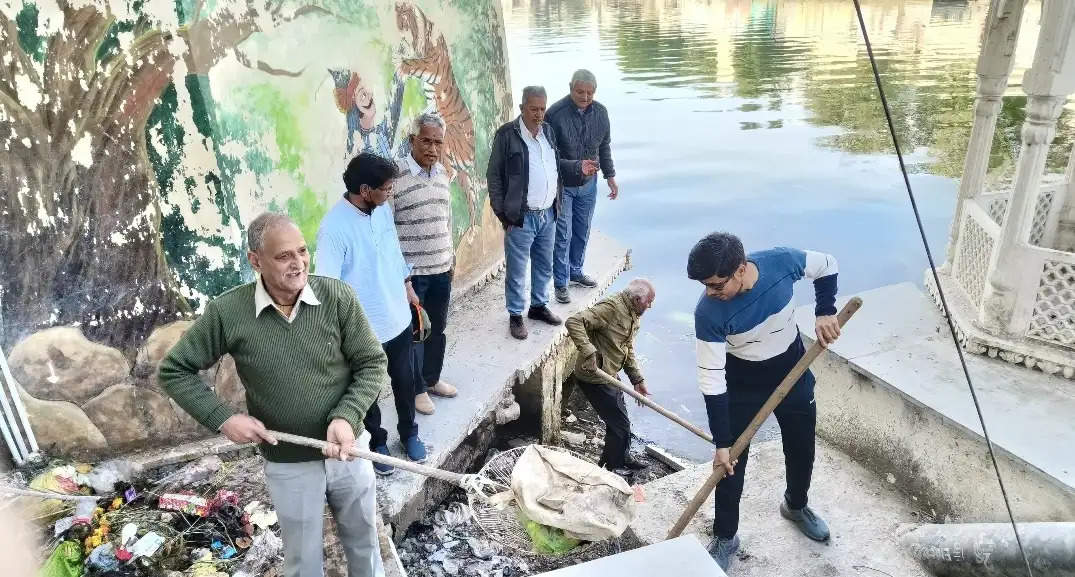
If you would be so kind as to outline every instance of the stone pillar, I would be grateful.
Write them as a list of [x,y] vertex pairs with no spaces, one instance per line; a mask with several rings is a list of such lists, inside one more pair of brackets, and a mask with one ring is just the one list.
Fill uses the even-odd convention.
[[992,0],[987,18],[987,24],[983,32],[982,45],[977,67],[977,85],[972,132],[966,153],[964,167],[951,227],[948,248],[949,257],[944,264],[945,269],[949,269],[961,229],[965,203],[982,193],[984,185],[996,123],[1009,76],[1014,65],[1014,57],[1025,0]]
[[1049,147],[1055,135],[1055,126],[1067,96],[1075,90],[1075,42],[1071,42],[1075,24],[1075,2],[1051,2],[1044,3],[1038,42],[1033,64],[1024,77],[1023,87],[1028,96],[1026,119],[1022,131],[1022,142],[1011,199],[990,262],[984,296],[979,314],[979,324],[990,332],[1020,337],[1027,320],[1032,303],[1033,296],[1029,294],[1020,299],[1023,287],[1036,287],[1040,270],[1034,270],[1033,260],[1027,258],[1028,238],[1033,219]]
[[1054,208],[1058,211],[1051,245],[1053,249],[1069,252],[1075,252],[1075,146],[1073,146],[1066,170],[1066,184],[1060,193],[1063,198],[1054,198],[1053,203]]

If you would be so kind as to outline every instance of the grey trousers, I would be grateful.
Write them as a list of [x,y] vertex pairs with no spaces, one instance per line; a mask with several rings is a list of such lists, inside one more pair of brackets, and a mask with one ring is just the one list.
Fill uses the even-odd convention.
[[348,462],[330,460],[290,463],[266,462],[264,468],[270,495],[278,515],[284,549],[284,577],[323,577],[324,513],[326,499],[336,522],[348,564],[348,577],[384,577],[384,571],[381,559],[375,519],[376,511],[375,477],[371,462],[359,458]]

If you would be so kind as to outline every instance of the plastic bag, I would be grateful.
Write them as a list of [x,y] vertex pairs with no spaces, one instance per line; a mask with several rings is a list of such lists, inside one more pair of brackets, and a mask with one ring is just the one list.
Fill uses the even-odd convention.
[[619,536],[625,531],[635,512],[634,492],[622,477],[565,452],[532,444],[520,456],[512,470],[511,487],[519,507],[528,518],[541,524],[562,529],[567,536],[586,541],[598,541]]
[[64,541],[57,548],[38,572],[38,577],[78,577],[82,575],[82,553],[80,543],[73,541]]
[[565,535],[562,529],[547,526],[528,519],[520,512],[519,517],[533,544],[535,552],[544,555],[560,556],[568,553],[577,547],[582,542],[577,539]]

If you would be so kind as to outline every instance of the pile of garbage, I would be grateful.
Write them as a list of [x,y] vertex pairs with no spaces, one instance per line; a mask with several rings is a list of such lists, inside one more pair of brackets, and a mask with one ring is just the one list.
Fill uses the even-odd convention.
[[124,470],[120,462],[108,462],[95,466],[80,464],[53,464],[34,474],[26,489],[41,493],[88,497],[74,501],[22,496],[18,497],[28,517],[40,520],[45,532],[45,560],[37,577],[252,577],[274,574],[282,555],[282,541],[274,530],[277,525],[276,513],[265,503],[226,487],[236,471],[222,472],[224,465],[218,456],[209,456],[156,480],[131,481],[132,471]]

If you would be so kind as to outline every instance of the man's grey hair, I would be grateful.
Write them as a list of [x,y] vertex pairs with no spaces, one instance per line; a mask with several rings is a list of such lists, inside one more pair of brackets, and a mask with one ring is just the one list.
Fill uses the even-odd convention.
[[653,284],[647,278],[635,278],[629,282],[625,290],[630,297],[636,300],[641,300],[651,295],[655,295],[655,289]]
[[282,224],[295,224],[293,220],[285,214],[270,211],[262,213],[249,223],[247,230],[247,235],[248,249],[253,252],[257,252],[262,248],[266,234],[273,228]]
[[581,82],[584,83],[591,84],[596,91],[597,86],[595,74],[585,69],[578,69],[573,74],[570,83],[570,88],[574,88],[576,84]]
[[426,112],[418,115],[410,125],[408,135],[411,136],[416,136],[420,133],[422,126],[428,126],[444,130],[446,129],[446,124],[443,118],[438,114],[430,112]]
[[525,105],[531,97],[538,97],[547,99],[547,93],[544,86],[528,86],[523,89],[522,94],[522,104]]

